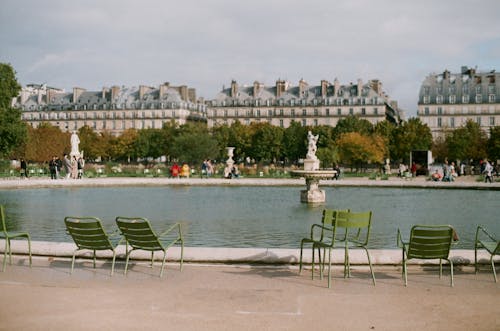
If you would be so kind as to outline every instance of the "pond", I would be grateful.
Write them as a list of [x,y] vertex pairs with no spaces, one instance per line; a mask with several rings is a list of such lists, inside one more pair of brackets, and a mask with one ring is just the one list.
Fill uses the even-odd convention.
[[34,189],[0,190],[0,203],[5,205],[9,230],[28,231],[34,240],[71,242],[71,238],[65,233],[64,216],[95,216],[101,219],[106,229],[111,231],[117,229],[114,220],[116,216],[141,216],[149,219],[158,232],[176,220],[183,223],[186,246],[223,247],[265,247],[298,248],[301,238],[308,236],[311,225],[320,221],[323,208],[342,209],[348,208],[354,211],[373,210],[372,232],[369,248],[396,248],[397,228],[401,229],[407,238],[412,224],[452,224],[461,238],[457,248],[472,249],[476,227],[480,223],[493,233],[498,234],[500,229],[498,211],[499,192],[484,190],[448,190],[444,189],[329,187],[325,188],[327,200],[323,206],[313,208],[299,202],[300,187],[261,187],[191,186],[173,187],[161,187],[53,188]]

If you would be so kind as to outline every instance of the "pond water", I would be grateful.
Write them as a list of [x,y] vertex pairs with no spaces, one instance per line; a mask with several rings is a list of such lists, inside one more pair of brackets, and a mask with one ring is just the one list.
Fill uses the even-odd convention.
[[407,238],[412,224],[452,224],[461,238],[457,248],[472,249],[477,224],[481,224],[495,234],[500,233],[499,204],[500,192],[484,190],[456,190],[434,189],[325,187],[327,201],[323,206],[313,208],[300,203],[300,187],[227,187],[221,186],[205,187],[187,186],[182,187],[131,187],[30,189],[0,190],[0,203],[5,205],[9,230],[28,231],[34,240],[72,242],[71,238],[65,233],[64,216],[95,216],[101,219],[106,229],[111,231],[117,229],[114,220],[116,216],[141,216],[149,219],[156,230],[166,229],[171,222],[179,221],[183,224],[186,246],[223,247],[270,247],[297,248],[302,238],[308,235],[311,224],[320,222],[323,208],[342,209],[348,208],[354,211],[373,210],[372,232],[369,248],[395,248],[398,227]]

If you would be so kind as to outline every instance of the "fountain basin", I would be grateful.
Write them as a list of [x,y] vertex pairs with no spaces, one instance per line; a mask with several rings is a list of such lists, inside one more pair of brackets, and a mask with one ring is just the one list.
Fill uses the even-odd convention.
[[338,171],[332,170],[295,170],[291,172],[292,177],[298,177],[305,178],[306,182],[306,190],[301,190],[301,197],[300,199],[302,203],[307,203],[313,205],[320,205],[326,201],[326,196],[325,192],[319,188],[319,181],[322,179],[331,179],[335,177]]

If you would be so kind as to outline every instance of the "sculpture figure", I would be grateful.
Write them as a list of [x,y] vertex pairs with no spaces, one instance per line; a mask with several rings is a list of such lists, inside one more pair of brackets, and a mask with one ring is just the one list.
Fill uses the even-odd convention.
[[70,142],[71,142],[71,151],[70,155],[80,155],[79,146],[80,141],[76,131],[73,131]]
[[308,151],[306,155],[306,158],[312,160],[317,160],[316,152],[317,150],[317,145],[316,145],[319,138],[319,135],[314,136],[311,131],[308,131]]

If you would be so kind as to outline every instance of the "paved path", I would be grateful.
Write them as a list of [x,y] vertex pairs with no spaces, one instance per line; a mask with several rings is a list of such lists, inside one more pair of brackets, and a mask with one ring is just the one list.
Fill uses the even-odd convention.
[[446,267],[443,277],[439,279],[437,267],[409,266],[408,288],[402,284],[400,267],[376,266],[377,285],[373,287],[368,268],[363,266],[353,267],[352,279],[343,279],[341,268],[335,268],[332,289],[327,288],[326,278],[311,280],[310,270],[305,270],[299,276],[297,268],[288,266],[214,265],[187,264],[181,273],[178,264],[169,264],[162,279],[158,278],[159,266],[150,269],[145,263],[135,261],[127,276],[123,275],[123,264],[118,263],[114,276],[110,277],[110,263],[99,262],[94,270],[90,261],[77,260],[75,271],[70,275],[70,260],[49,257],[35,258],[33,268],[26,267],[26,257],[17,257],[12,266],[8,265],[6,272],[0,274],[0,330],[248,330],[470,330],[500,330],[499,305],[500,283],[494,283],[491,270],[483,270],[476,276],[472,267],[455,268],[455,287],[449,287],[449,272]]

